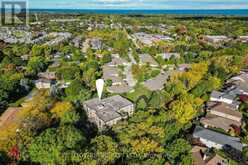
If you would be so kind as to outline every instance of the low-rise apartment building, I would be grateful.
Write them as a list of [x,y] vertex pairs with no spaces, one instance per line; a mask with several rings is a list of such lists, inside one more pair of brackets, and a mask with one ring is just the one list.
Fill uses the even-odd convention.
[[134,112],[134,107],[133,103],[126,99],[118,95],[110,97],[101,100],[97,98],[93,99],[83,102],[83,107],[86,112],[88,117],[91,122],[95,123],[99,130],[103,130],[104,128],[113,126],[115,124],[119,121],[123,119],[125,119],[132,115]]

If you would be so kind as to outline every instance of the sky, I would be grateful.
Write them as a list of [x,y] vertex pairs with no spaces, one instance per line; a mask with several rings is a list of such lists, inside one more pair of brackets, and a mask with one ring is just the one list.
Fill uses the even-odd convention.
[[248,0],[29,0],[29,8],[61,9],[248,9]]

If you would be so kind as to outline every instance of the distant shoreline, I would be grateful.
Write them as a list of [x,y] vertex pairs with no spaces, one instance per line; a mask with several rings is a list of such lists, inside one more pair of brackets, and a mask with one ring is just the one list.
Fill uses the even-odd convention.
[[235,9],[217,10],[205,10],[207,9],[199,10],[186,9],[184,10],[148,10],[144,10],[136,9],[138,10],[129,9],[131,10],[121,9],[74,9],[29,9],[29,12],[32,13],[38,12],[47,13],[59,13],[63,14],[63,13],[67,14],[72,13],[91,14],[162,14],[181,15],[217,15],[222,16],[220,15],[227,16],[248,16],[248,9]]

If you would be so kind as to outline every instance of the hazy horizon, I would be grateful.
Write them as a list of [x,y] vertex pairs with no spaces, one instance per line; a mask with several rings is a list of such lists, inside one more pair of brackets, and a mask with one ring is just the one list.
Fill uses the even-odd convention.
[[211,10],[232,9],[248,9],[248,0],[52,0],[54,1],[48,0],[42,0],[44,1],[36,0],[28,0],[29,8],[32,9],[103,9],[122,10],[120,9],[129,10],[185,10]]

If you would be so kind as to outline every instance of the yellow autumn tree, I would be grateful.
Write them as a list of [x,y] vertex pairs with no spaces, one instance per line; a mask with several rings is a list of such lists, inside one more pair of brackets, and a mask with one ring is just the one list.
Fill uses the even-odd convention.
[[61,102],[56,102],[53,107],[50,111],[54,114],[56,118],[60,118],[67,112],[72,110],[73,109],[73,105],[69,102],[65,101]]
[[178,81],[182,81],[184,84],[187,90],[189,90],[195,87],[204,76],[207,73],[208,69],[208,63],[204,62],[200,62],[202,63],[193,64],[191,65],[191,69],[189,71],[185,72],[181,72],[174,74],[171,78],[171,82],[174,83],[178,83]]
[[175,119],[179,121],[180,123],[185,124],[187,123],[195,117],[197,116],[198,110],[201,106],[203,104],[203,100],[199,98],[195,98],[191,95],[186,94],[186,95],[181,96],[178,100],[174,101],[170,106],[171,109],[175,116]]
[[141,156],[141,157],[145,157],[151,153],[162,153],[164,150],[164,148],[157,142],[149,138],[144,137],[140,139],[136,139],[134,140],[130,143],[132,147],[133,153],[134,153]]

